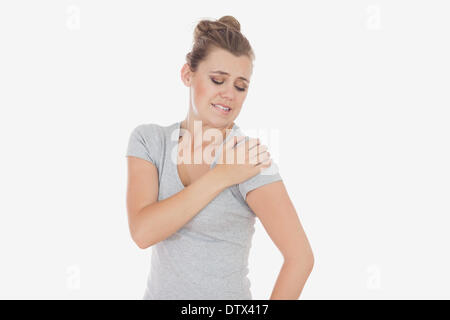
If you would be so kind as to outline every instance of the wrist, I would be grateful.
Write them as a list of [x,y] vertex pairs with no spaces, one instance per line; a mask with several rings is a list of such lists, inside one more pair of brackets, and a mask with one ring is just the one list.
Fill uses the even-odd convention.
[[232,183],[227,179],[226,175],[222,174],[222,172],[216,167],[215,167],[208,172],[212,178],[212,181],[213,179],[215,185],[219,186],[221,189],[222,190],[232,185]]

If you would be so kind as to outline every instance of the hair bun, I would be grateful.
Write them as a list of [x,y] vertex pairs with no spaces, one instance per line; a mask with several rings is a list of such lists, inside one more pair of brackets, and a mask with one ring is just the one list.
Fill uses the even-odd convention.
[[240,23],[232,16],[224,16],[219,19],[215,21],[211,20],[201,20],[196,27],[194,34],[194,38],[197,39],[204,35],[209,35],[207,34],[214,31],[230,29],[235,31],[240,32]]
[[224,24],[230,28],[237,30],[235,31],[240,31],[240,23],[232,16],[231,16],[227,15],[229,16],[223,16],[217,21],[223,24]]

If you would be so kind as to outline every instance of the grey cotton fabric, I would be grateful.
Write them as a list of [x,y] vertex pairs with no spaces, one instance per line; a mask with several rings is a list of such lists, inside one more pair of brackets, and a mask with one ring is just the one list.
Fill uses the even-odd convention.
[[[276,163],[272,160],[272,165],[253,177],[241,183],[228,187],[220,193],[179,230],[164,240],[157,243],[151,247],[151,265],[146,284],[143,299],[154,300],[178,300],[199,299],[252,300],[250,288],[251,284],[248,278],[248,258],[254,232],[255,215],[245,200],[248,192],[266,184],[282,180]],[[141,158],[154,164],[158,170],[159,184],[158,201],[172,196],[185,188],[179,176],[176,163],[179,137],[182,133],[180,129],[181,121],[167,126],[150,123],[138,125],[130,134],[126,155]],[[225,142],[235,135],[246,136],[235,123]],[[219,152],[212,163],[211,168],[215,167]]]

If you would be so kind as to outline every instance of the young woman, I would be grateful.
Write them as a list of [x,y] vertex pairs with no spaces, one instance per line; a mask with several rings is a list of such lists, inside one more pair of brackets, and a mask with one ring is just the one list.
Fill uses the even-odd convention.
[[[216,21],[201,20],[194,31],[194,44],[181,71],[182,82],[190,89],[189,109],[186,118],[171,125],[141,124],[132,131],[127,149],[128,165],[127,207],[130,232],[133,240],[142,249],[152,246],[151,267],[143,299],[252,299],[248,276],[248,259],[254,228],[255,217],[259,218],[269,235],[284,256],[284,262],[272,293],[269,299],[298,299],[313,266],[313,252],[275,164],[271,160],[266,146],[260,144],[258,139],[246,137],[235,123],[247,94],[253,67],[254,54],[248,40],[241,34],[239,21],[230,16],[225,16]],[[211,161],[202,157],[208,147],[212,147]],[[214,136],[214,143],[209,142],[204,136]]]

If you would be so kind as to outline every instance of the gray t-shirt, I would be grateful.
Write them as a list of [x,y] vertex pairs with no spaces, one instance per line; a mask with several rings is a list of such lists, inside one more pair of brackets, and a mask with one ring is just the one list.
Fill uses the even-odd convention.
[[[174,234],[152,246],[151,266],[143,299],[170,300],[204,299],[251,300],[250,282],[248,278],[248,260],[256,216],[245,200],[248,192],[261,186],[281,179],[276,163],[272,159],[272,165],[253,177],[241,183],[229,187],[222,191],[187,223]],[[158,200],[163,200],[179,192],[185,188],[179,176],[176,163],[179,138],[182,134],[181,121],[167,126],[152,124],[141,124],[134,129],[130,136],[126,156],[132,156],[144,159],[154,164],[158,170],[159,182]],[[246,136],[235,123],[224,143],[233,135]],[[210,167],[215,167],[219,154],[218,152]]]

